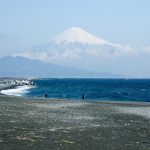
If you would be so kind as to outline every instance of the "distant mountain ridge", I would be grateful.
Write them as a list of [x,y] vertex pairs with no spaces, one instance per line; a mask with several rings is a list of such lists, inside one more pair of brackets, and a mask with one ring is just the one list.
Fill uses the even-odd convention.
[[[8,59],[8,63],[14,65],[17,69],[10,72],[6,68],[13,69],[8,65],[0,75],[1,76],[7,75],[11,74],[15,76],[27,76],[50,77],[89,77],[95,78],[93,77],[110,78],[119,77],[121,76],[112,73],[106,72],[99,72],[85,71],[88,70],[92,70],[92,65],[95,65],[95,62],[98,62],[96,68],[100,70],[107,70],[107,68],[103,68],[103,60],[107,59],[109,62],[109,58],[115,57],[133,52],[130,47],[121,45],[119,44],[110,42],[91,34],[84,30],[80,28],[76,27],[71,27],[59,33],[55,36],[49,40],[49,42],[38,45],[26,51],[22,51],[12,54],[17,58],[11,58],[11,63]],[[99,68],[98,63],[101,63]],[[4,72],[9,72],[5,75]],[[24,64],[22,67],[20,63]],[[84,68],[82,69],[78,69],[76,68]],[[6,61],[5,60],[6,64],[8,64]],[[67,67],[60,66],[62,65]],[[83,69],[86,68],[86,70]],[[25,57],[23,58],[20,57]]]
[[0,59],[0,77],[44,77],[53,78],[57,77],[66,78],[78,78],[83,77],[92,78],[96,77],[101,78],[119,78],[122,76],[107,72],[95,72],[83,70],[75,68],[68,67],[56,65],[51,64],[42,62],[37,60],[32,60],[27,58],[21,57],[13,57],[7,56],[9,57],[4,57]]

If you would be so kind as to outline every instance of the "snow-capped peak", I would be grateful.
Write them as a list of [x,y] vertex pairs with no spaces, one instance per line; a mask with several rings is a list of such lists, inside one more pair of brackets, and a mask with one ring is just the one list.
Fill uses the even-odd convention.
[[76,42],[84,44],[108,44],[110,43],[93,35],[87,32],[80,28],[76,27],[72,27],[70,28],[69,28],[60,33],[53,38],[51,40],[56,43],[58,43],[56,44],[64,42],[67,43],[71,43],[69,42],[73,43]]

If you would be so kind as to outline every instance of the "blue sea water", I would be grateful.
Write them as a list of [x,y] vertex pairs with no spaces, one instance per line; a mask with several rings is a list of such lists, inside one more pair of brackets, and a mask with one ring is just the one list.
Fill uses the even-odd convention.
[[28,89],[28,91],[25,95],[25,96],[34,97],[44,97],[47,92],[48,98],[71,99],[77,100],[82,99],[82,95],[85,95],[85,100],[102,100],[123,101],[139,101],[150,102],[150,79],[127,79],[129,80],[123,79],[38,79],[32,81],[36,84],[35,88]]

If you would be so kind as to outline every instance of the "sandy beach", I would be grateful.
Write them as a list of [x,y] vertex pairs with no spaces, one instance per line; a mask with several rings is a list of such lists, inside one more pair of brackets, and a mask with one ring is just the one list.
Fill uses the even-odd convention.
[[146,150],[150,149],[150,103],[111,102],[101,101],[102,102],[82,101],[52,100],[46,99],[33,99],[0,95],[0,148],[3,150],[46,150],[50,149],[57,150],[73,150],[71,149],[80,150],[127,150]]

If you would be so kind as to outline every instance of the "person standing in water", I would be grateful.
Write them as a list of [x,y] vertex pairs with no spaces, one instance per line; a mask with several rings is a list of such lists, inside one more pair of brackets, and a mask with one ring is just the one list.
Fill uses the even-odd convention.
[[85,99],[85,95],[83,93],[82,97],[83,101]]
[[49,97],[48,96],[47,92],[45,95],[45,98]]

